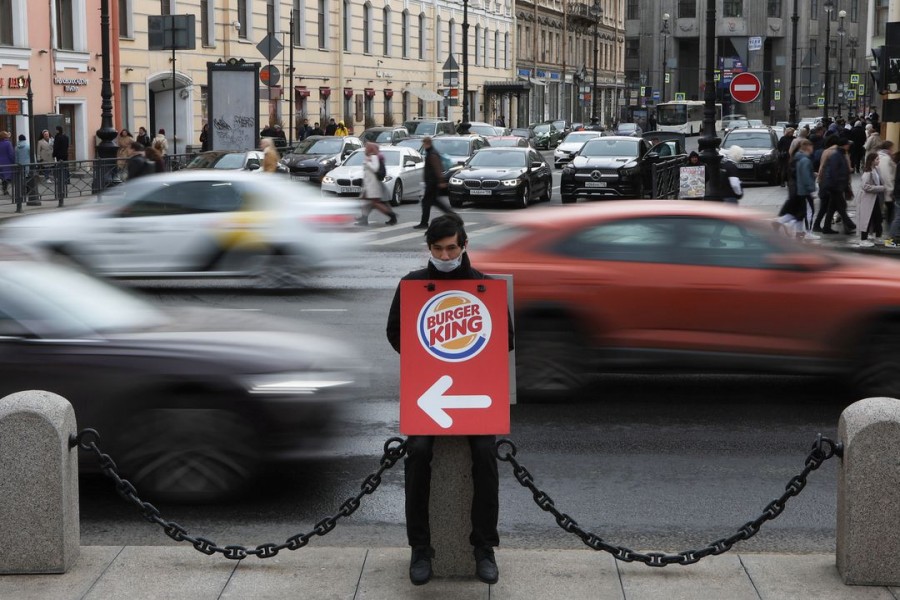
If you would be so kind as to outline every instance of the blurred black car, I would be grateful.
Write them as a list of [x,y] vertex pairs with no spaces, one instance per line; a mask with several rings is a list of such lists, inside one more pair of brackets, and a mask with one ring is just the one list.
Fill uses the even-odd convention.
[[[52,263],[7,257],[0,264],[0,397],[23,390],[44,390],[61,395],[73,405],[79,428],[95,428],[101,436],[100,444],[142,496],[178,501],[205,502],[222,499],[244,488],[268,464],[321,456],[332,433],[341,426],[341,414],[351,401],[358,399],[364,373],[363,364],[351,346],[293,322],[245,312],[206,308],[162,309],[84,273]],[[92,456],[85,454],[81,463],[83,470],[97,469]]]
[[[188,169],[206,169],[255,171],[262,168],[263,152],[256,150],[250,151],[209,151],[200,153],[183,168]],[[276,168],[278,173],[289,173],[288,167],[279,162]]]
[[481,149],[489,146],[487,139],[481,136],[472,134],[459,136],[443,136],[435,137],[432,141],[432,147],[440,154],[444,170],[442,174],[445,181],[449,180],[450,176],[461,168],[466,161]]
[[284,156],[281,161],[290,171],[293,180],[321,183],[321,177],[334,168],[354,151],[362,147],[362,143],[358,138],[351,136],[340,137],[332,136],[311,136],[297,143],[291,153]]
[[561,133],[552,122],[546,122],[532,125],[531,128],[534,133],[534,139],[532,143],[536,149],[553,149],[558,145],[562,138]]
[[530,146],[534,147],[534,140],[535,136],[534,131],[529,128],[514,128],[510,130],[510,135],[520,137],[526,140]]
[[736,164],[738,169],[739,177],[742,181],[764,181],[773,186],[777,180],[777,135],[768,128],[738,128],[731,131],[724,136],[720,148],[720,154],[726,156],[729,148],[734,145],[743,148],[743,158]]
[[573,124],[569,120],[562,119],[552,121],[554,126],[560,133],[560,139],[565,138],[565,136],[573,130]]
[[684,134],[665,132],[652,132],[659,142],[652,146],[648,140],[639,137],[623,136],[606,136],[587,141],[563,169],[560,184],[562,203],[575,203],[579,197],[606,199],[643,198],[650,194],[652,189],[652,164],[662,159],[679,158],[686,163]]
[[521,208],[525,208],[534,200],[550,200],[552,189],[552,175],[550,167],[537,151],[532,148],[489,148],[481,150],[466,162],[464,166],[450,177],[448,188],[451,207],[460,207],[467,201],[495,204],[503,202],[510,202]]

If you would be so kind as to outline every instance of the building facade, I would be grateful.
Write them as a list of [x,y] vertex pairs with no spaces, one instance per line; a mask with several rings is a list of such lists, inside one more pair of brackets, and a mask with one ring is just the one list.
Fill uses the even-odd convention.
[[[723,103],[723,113],[734,112],[771,122],[788,119],[791,84],[793,9],[797,7],[796,101],[800,117],[822,115],[826,96],[829,116],[859,114],[871,99],[867,42],[869,29],[867,0],[765,0],[716,0],[716,98]],[[678,98],[704,100],[706,0],[626,0],[625,31],[625,76],[630,110],[642,116],[657,103]],[[732,75],[745,70],[757,75],[762,85],[760,96],[754,102],[743,104],[733,102],[727,89]]]

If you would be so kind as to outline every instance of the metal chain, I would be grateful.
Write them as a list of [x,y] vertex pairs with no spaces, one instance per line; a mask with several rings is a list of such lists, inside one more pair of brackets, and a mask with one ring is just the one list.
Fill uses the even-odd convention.
[[[599,536],[580,527],[572,517],[558,510],[550,496],[536,486],[530,472],[520,464],[516,458],[517,449],[513,442],[507,439],[499,439],[496,444],[496,455],[499,460],[510,463],[515,477],[521,485],[532,492],[535,503],[543,510],[551,513],[560,527],[566,532],[575,534],[590,548],[612,554],[616,559],[626,562],[638,561],[652,567],[662,567],[672,564],[686,565],[693,564],[708,556],[721,554],[728,551],[739,541],[749,539],[758,533],[764,523],[779,516],[782,512],[788,499],[799,494],[806,485],[808,475],[830,458],[843,455],[843,446],[819,434],[805,462],[805,466],[801,473],[790,479],[783,494],[765,507],[761,516],[742,525],[735,534],[712,542],[703,548],[671,554],[656,552],[640,553],[623,546],[611,545]],[[510,450],[503,452],[503,446],[508,446]]]
[[380,485],[384,472],[393,467],[406,453],[406,440],[398,437],[391,437],[386,441],[378,470],[366,477],[360,487],[361,491],[355,496],[346,499],[340,506],[336,514],[321,520],[307,533],[292,535],[283,544],[267,543],[261,544],[252,549],[239,545],[229,545],[221,547],[209,539],[192,536],[181,526],[162,517],[158,509],[151,504],[140,499],[135,488],[128,480],[121,477],[113,460],[99,449],[96,442],[100,440],[99,434],[93,429],[85,429],[70,438],[70,447],[77,446],[84,450],[96,454],[102,472],[115,481],[117,492],[127,501],[134,505],[146,520],[159,525],[169,537],[178,542],[188,542],[197,550],[209,556],[220,552],[225,558],[239,560],[252,555],[262,559],[276,556],[281,549],[297,550],[307,545],[313,536],[324,536],[335,528],[339,519],[349,516],[359,508],[362,497],[373,493]]

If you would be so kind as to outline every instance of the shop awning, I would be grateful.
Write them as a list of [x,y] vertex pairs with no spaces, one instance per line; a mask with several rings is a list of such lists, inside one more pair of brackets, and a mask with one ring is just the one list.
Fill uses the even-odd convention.
[[506,81],[489,81],[484,83],[484,92],[493,94],[512,93],[525,93],[529,91],[531,87],[530,83],[526,80],[508,80]]
[[419,87],[410,87],[403,90],[414,96],[426,101],[440,101],[445,100],[443,96],[435,92]]

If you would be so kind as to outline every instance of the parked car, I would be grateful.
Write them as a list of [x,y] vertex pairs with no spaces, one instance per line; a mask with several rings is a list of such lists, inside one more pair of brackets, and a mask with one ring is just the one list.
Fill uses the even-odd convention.
[[554,151],[554,166],[561,169],[564,164],[569,163],[577,152],[587,140],[593,139],[601,137],[601,132],[589,131],[573,131],[566,136]]
[[526,139],[522,137],[511,135],[505,136],[495,136],[486,138],[491,148],[492,147],[530,147]]
[[124,278],[249,278],[256,287],[305,287],[312,272],[327,268],[356,246],[352,226],[359,213],[357,201],[322,198],[318,188],[277,177],[218,170],[183,170],[136,179],[110,189],[100,197],[101,202],[82,205],[62,212],[30,215],[7,221],[0,229],[0,241],[49,252],[61,260],[75,264],[101,276]]
[[486,148],[471,157],[463,166],[450,177],[448,186],[450,205],[457,208],[469,201],[490,204],[505,202],[511,202],[520,208],[525,208],[534,200],[550,200],[552,189],[552,174],[549,166],[535,149],[527,148]]
[[566,399],[588,384],[592,398],[597,398],[598,382],[587,383],[593,374],[633,372],[819,374],[853,386],[855,397],[900,397],[900,370],[895,369],[900,326],[894,317],[900,310],[900,267],[896,260],[843,255],[799,242],[772,231],[770,217],[716,203],[670,200],[582,205],[563,210],[542,208],[506,215],[501,219],[509,226],[499,247],[473,249],[472,262],[485,272],[511,274],[514,279],[517,378],[520,392],[554,394]]
[[737,164],[741,181],[764,181],[773,186],[777,181],[777,145],[778,139],[773,131],[767,128],[740,128],[730,132],[724,136],[720,148],[720,155],[726,156],[727,149],[733,146],[740,146],[744,151],[743,159]]
[[[365,386],[365,366],[355,346],[293,320],[277,319],[256,313],[207,307],[162,308],[80,271],[42,260],[3,258],[0,267],[0,397],[20,391],[37,389],[59,394],[72,404],[80,428],[95,428],[101,436],[99,446],[113,457],[120,472],[133,483],[142,498],[200,503],[221,500],[247,487],[267,466],[329,455],[335,450],[332,441]],[[98,469],[93,454],[83,452],[79,465],[84,472]]]
[[[384,188],[383,197],[389,199],[391,205],[397,206],[404,201],[418,202],[424,194],[423,172],[424,164],[422,156],[414,149],[399,146],[381,147],[380,152],[384,158],[386,175],[382,183]],[[338,167],[330,172],[323,178],[322,191],[327,194],[358,197],[361,191],[365,150],[357,150]]]
[[614,134],[616,136],[623,136],[640,137],[643,132],[640,126],[636,123],[619,123],[616,127]]
[[364,143],[369,142],[373,142],[382,145],[394,145],[403,140],[409,138],[409,131],[404,127],[374,127],[365,130],[358,138]]
[[456,135],[456,128],[455,124],[448,120],[427,118],[420,118],[406,121],[402,124],[408,131],[410,135],[430,136],[443,135]]
[[652,146],[647,139],[622,136],[606,136],[588,140],[563,169],[560,184],[562,203],[575,203],[579,197],[598,199],[644,198],[652,190],[652,164],[663,158],[681,157],[686,162],[684,134],[668,132],[650,132],[659,142]]
[[530,127],[534,133],[533,146],[537,149],[543,149],[547,150],[555,148],[559,143],[561,136],[559,130],[550,122],[535,124]]
[[487,139],[478,135],[466,135],[462,136],[441,136],[433,139],[432,146],[441,156],[444,166],[443,178],[445,182],[456,171],[472,156],[481,149],[489,146]]
[[523,138],[527,141],[530,146],[534,147],[535,133],[531,128],[514,128],[510,130],[510,135]]
[[[211,151],[203,152],[194,157],[184,168],[189,169],[210,169],[256,171],[261,169],[263,160],[263,152],[256,150],[250,151]],[[279,163],[276,170],[281,173],[288,173],[287,167]]]
[[297,143],[291,153],[287,154],[281,159],[281,163],[289,169],[293,180],[320,183],[323,175],[334,168],[354,151],[362,147],[362,143],[358,138],[351,136],[340,137],[330,136],[311,136]]

